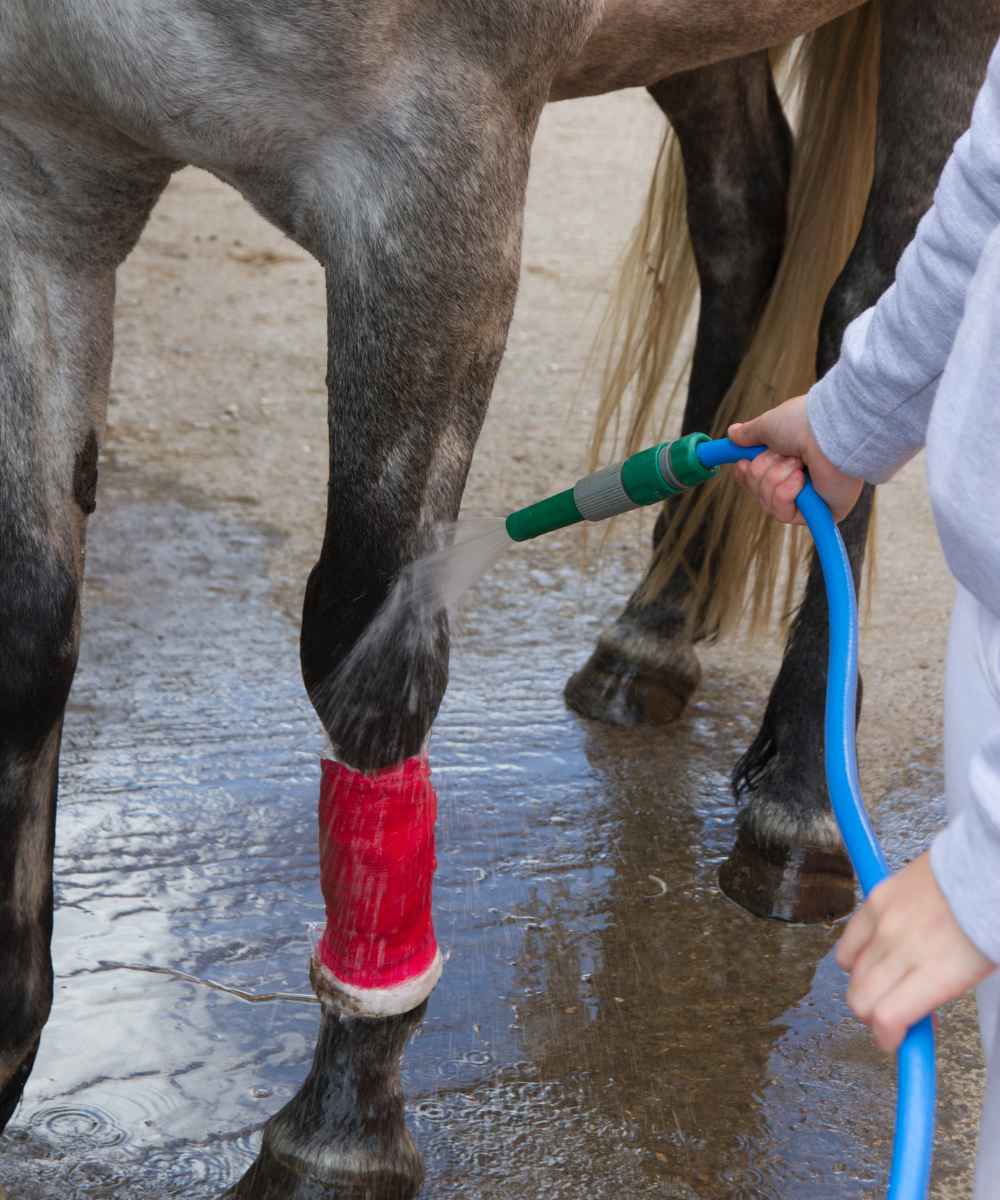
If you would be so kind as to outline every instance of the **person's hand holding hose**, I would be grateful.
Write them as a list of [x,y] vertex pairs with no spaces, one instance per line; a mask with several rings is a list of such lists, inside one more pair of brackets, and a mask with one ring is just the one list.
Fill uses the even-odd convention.
[[814,487],[829,506],[838,523],[852,510],[861,493],[863,481],[845,474],[832,464],[821,451],[808,424],[805,395],[789,400],[752,420],[731,425],[727,435],[739,446],[766,445],[769,449],[752,461],[744,461],[734,465],[738,482],[745,487],[771,516],[784,523],[803,524],[803,520],[795,506],[795,501],[805,482],[803,468],[807,469]]

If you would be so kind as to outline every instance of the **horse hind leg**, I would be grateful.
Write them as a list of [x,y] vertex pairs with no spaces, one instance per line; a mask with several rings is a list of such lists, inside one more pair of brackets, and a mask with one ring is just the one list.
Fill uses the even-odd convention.
[[[700,314],[682,431],[709,430],[746,351],[782,253],[791,158],[791,134],[776,94],[766,51],[673,76],[650,90],[675,130],[682,151],[687,193],[688,226],[700,285]],[[685,564],[652,598],[641,585],[631,597],[622,615],[602,633],[590,660],[567,682],[567,704],[582,716],[617,724],[666,723],[677,719],[700,680],[701,671],[692,643],[692,620],[688,610],[689,573],[698,571],[706,553],[703,536],[694,536],[686,551]],[[668,511],[665,507],[654,529],[654,549],[667,534]]]
[[0,191],[0,980],[0,1131],[12,1117],[27,1081],[51,1005],[53,981],[49,947],[53,915],[52,867],[58,764],[62,718],[77,660],[86,517],[94,506],[99,439],[102,433],[110,366],[115,267],[131,247],[166,176],[161,172],[125,178],[94,166],[98,155],[82,146],[77,133],[65,142],[49,131],[17,129],[0,120],[0,148],[5,182]]
[[[933,189],[954,142],[968,124],[973,100],[984,77],[987,59],[1000,31],[1000,5],[994,0],[962,5],[883,0],[876,167],[859,240],[825,305],[820,334],[817,368],[820,375],[835,363],[846,324],[875,301],[893,279],[896,263],[933,198]],[[822,737],[827,645],[825,592],[818,564],[813,558],[802,603],[789,634],[783,662],[771,692],[760,731],[736,767],[732,781],[737,795],[744,799],[736,848],[719,873],[721,886],[730,897],[758,915],[797,920],[821,920],[847,913],[854,903],[852,874],[831,812],[823,775]],[[860,503],[841,527],[857,584],[860,579],[874,493],[867,487]]]

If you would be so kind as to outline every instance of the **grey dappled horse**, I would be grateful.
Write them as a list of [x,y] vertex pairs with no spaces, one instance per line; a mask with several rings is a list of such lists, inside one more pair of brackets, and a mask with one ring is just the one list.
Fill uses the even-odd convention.
[[[773,93],[766,50],[844,14],[855,0],[365,0],[0,0],[0,806],[0,1127],[12,1116],[30,1070],[51,1002],[52,852],[61,722],[77,659],[86,516],[93,510],[110,366],[115,276],[173,171],[190,162],[214,172],[325,265],[328,289],[331,486],[324,545],[308,583],[302,627],[302,674],[315,697],[359,638],[402,567],[429,546],[436,524],[454,518],[504,345],[518,280],[521,219],[533,132],[545,102],[631,86],[649,86],[680,135],[688,176],[691,226],[703,297],[688,422],[706,426],[746,344],[781,253],[791,142]],[[963,127],[1000,22],[997,0],[883,0],[881,94],[875,180],[860,239],[823,319],[821,366],[831,362],[845,321],[884,287],[952,142]],[[409,1196],[420,1186],[421,1163],[405,1129],[397,1066],[424,1006],[381,1020],[343,1018],[325,1005],[313,1068],[301,1092],[267,1127],[261,1160],[235,1189],[240,1197]],[[762,800],[793,852],[824,810],[813,761],[820,733],[813,697],[825,632],[816,579],[812,579],[764,724],[769,789]],[[317,708],[339,757],[358,771],[386,767],[420,752],[446,687],[448,634],[443,616],[399,643],[398,677],[416,690],[388,687]],[[627,621],[679,654],[676,595],[657,606],[630,605]],[[861,505],[846,529],[857,562],[868,511]]]

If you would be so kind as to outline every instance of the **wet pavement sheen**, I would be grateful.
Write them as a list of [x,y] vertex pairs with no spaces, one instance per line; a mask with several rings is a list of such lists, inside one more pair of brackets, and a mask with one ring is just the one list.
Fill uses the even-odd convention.
[[[733,840],[735,811],[725,778],[758,719],[754,699],[713,671],[688,717],[668,731],[624,732],[584,724],[566,710],[560,693],[620,591],[612,574],[588,583],[535,548],[511,555],[466,603],[453,655],[451,686],[431,743],[440,807],[436,924],[449,963],[404,1064],[410,1123],[429,1170],[423,1197],[747,1198],[868,1197],[883,1190],[894,1102],[893,1073],[846,1011],[831,931],[757,921],[723,898],[715,874]],[[300,684],[296,629],[273,603],[264,567],[269,534],[239,517],[145,492],[110,478],[92,524],[82,661],[66,726],[57,849],[56,1001],[24,1103],[0,1149],[0,1178],[10,1200],[218,1196],[253,1160],[263,1122],[293,1094],[308,1069],[318,1017],[315,1004],[290,1000],[255,1003],[132,967],[169,967],[253,993],[310,993],[306,963],[322,913],[315,826],[321,732]],[[938,753],[932,747],[880,810],[879,825],[895,862],[918,850],[940,816]]]

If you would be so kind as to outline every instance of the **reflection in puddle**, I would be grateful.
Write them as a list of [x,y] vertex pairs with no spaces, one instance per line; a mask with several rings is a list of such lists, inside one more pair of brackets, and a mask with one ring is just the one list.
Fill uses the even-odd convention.
[[[586,652],[618,588],[580,582],[573,569],[539,569],[542,555],[518,554],[502,564],[467,608],[431,753],[441,801],[435,919],[449,965],[404,1063],[411,1124],[428,1163],[427,1197],[761,1197],[866,1197],[883,1183],[894,1082],[844,1008],[829,932],[756,922],[719,895],[714,876],[731,843],[735,819],[725,774],[754,729],[755,699],[711,672],[697,706],[678,728],[635,733],[581,724],[564,709],[560,688]],[[83,659],[66,728],[57,854],[56,1004],[24,1103],[0,1152],[0,1176],[11,1200],[171,1197],[208,1200],[240,1177],[254,1156],[262,1123],[293,1094],[308,1068],[318,1021],[315,1005],[246,1002],[223,993],[115,964],[178,970],[246,993],[308,995],[307,961],[321,912],[315,826],[321,732],[300,685],[296,631],[269,603],[264,533],[169,501],[114,499],[113,481],[92,529]],[[893,857],[915,836],[889,799],[886,815]],[[931,796],[941,789],[933,765],[905,785]]]

